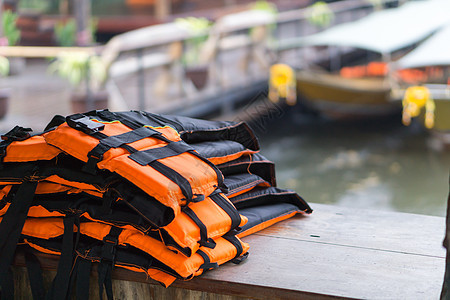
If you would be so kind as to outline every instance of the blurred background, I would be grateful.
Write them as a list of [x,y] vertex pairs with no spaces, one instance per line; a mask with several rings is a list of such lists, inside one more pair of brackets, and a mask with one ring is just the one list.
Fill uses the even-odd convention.
[[450,14],[450,0],[353,0],[331,1],[291,0],[262,1],[150,0],[1,0],[0,56],[0,130],[3,134],[18,125],[40,132],[55,114],[65,115],[94,109],[139,110],[211,119],[246,121],[254,128],[262,144],[262,154],[275,162],[279,186],[296,190],[307,202],[444,216],[449,186],[450,148]]

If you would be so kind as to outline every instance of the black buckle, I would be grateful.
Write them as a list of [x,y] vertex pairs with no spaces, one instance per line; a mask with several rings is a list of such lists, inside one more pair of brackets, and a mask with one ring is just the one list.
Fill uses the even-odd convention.
[[235,264],[239,264],[246,260],[248,258],[249,252],[247,252],[243,254],[242,255],[231,260],[232,263]]
[[76,114],[70,116],[66,118],[66,121],[69,126],[73,128],[81,131],[87,134],[92,134],[99,131],[103,130],[105,125],[104,124],[95,122],[91,120],[87,116],[80,114]]
[[106,236],[103,239],[103,244],[101,252],[101,260],[104,261],[114,262],[115,261],[116,247],[118,243],[118,237]]

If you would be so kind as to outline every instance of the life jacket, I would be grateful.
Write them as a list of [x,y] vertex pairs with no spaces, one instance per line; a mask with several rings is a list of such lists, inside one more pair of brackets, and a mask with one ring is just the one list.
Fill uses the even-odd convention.
[[216,168],[182,140],[174,129],[168,126],[156,128],[140,127],[131,130],[127,125],[117,121],[107,122],[90,118],[84,115],[79,114],[66,117],[67,121],[45,135],[45,139],[47,143],[60,149],[72,156],[87,163],[84,169],[95,173],[96,168],[117,173],[165,205],[173,209],[175,216],[180,212],[180,206],[192,201],[196,201],[196,197],[210,194],[216,189],[222,185],[223,177]]
[[[221,193],[214,193],[201,202],[193,203],[183,209],[179,216],[167,225],[162,227],[153,227],[139,214],[125,206],[115,206],[106,213],[102,210],[102,198],[96,198],[87,194],[83,196],[76,193],[68,195],[61,193],[45,194],[36,194],[33,203],[28,212],[28,217],[50,217],[63,216],[67,214],[76,214],[90,220],[129,229],[135,229],[163,243],[170,248],[182,252],[185,256],[190,256],[197,251],[200,246],[215,247],[214,239],[223,235],[232,230],[242,226],[248,221],[239,214],[232,203]],[[0,216],[6,212],[10,204],[5,197],[0,202],[3,206],[0,210]],[[141,207],[136,208],[144,211]],[[38,188],[36,193],[40,192]]]
[[257,186],[262,187],[270,187],[271,183],[266,181],[259,176],[255,174],[247,173],[240,173],[242,174],[237,174],[226,176],[224,181],[228,188],[227,197],[232,198],[251,190]]
[[243,216],[247,217],[248,221],[241,229],[237,235],[238,237],[242,238],[249,235],[262,230],[274,224],[290,218],[298,214],[304,214],[311,213],[303,211],[297,206],[290,203],[275,203],[277,204],[272,204],[250,207],[238,210]]
[[275,187],[257,187],[247,192],[230,198],[230,199],[238,210],[250,207],[258,206],[277,203],[283,202],[292,204],[296,206],[302,211],[306,213],[311,213],[312,210],[304,199],[300,197],[297,193],[291,190],[282,189]]
[[105,120],[131,120],[135,125],[147,125],[155,127],[170,126],[174,128],[179,134],[182,140],[189,144],[205,142],[229,140],[237,142],[241,144],[246,148],[255,151],[259,150],[259,142],[255,135],[248,125],[244,122],[219,121],[203,120],[180,116],[155,114],[147,112],[141,111],[111,112],[107,110],[102,110],[85,113],[90,116],[98,116]]
[[183,141],[189,144],[204,157],[208,158],[212,163],[217,164],[229,161],[237,158],[246,153],[256,153],[259,149],[259,143],[253,132],[246,123],[242,122],[216,121],[209,121],[179,116],[161,115],[138,111],[118,112],[111,112],[107,110],[95,111],[84,114],[90,118],[98,119],[107,122],[118,121],[122,122],[130,128],[135,129],[144,126],[162,127],[169,126],[176,130]]
[[[214,240],[217,246],[213,249],[202,247],[190,258],[166,248],[164,244],[136,230],[118,228],[96,222],[87,222],[75,223],[72,217],[66,218],[28,218],[22,230],[23,241],[38,251],[55,255],[61,255],[60,265],[64,264],[71,265],[77,258],[93,262],[99,262],[109,268],[112,264],[119,267],[145,273],[151,278],[161,283],[165,286],[169,286],[176,278],[189,279],[228,261],[240,262],[240,257],[244,258],[249,248],[248,244],[244,243],[232,235],[225,235]],[[71,274],[67,273],[55,277],[55,281],[62,280],[61,277],[68,281]],[[74,231],[78,234],[77,243],[73,244]],[[99,266],[99,277],[102,277],[103,268]],[[63,255],[70,261],[63,261]]]
[[[3,219],[0,224],[0,269],[7,269],[12,260],[16,244],[20,241],[38,251],[61,256],[50,298],[66,298],[72,272],[82,278],[88,278],[91,262],[99,262],[99,282],[106,287],[109,299],[112,294],[110,287],[111,269],[115,265],[146,274],[166,286],[170,285],[176,278],[189,279],[230,260],[238,262],[246,257],[248,246],[237,238],[237,234],[244,236],[299,213],[308,213],[312,211],[303,199],[293,192],[276,188],[274,164],[259,154],[259,144],[251,129],[244,123],[196,120],[190,118],[160,115],[136,111],[115,113],[104,110],[64,117],[56,116],[40,135],[31,136],[27,128],[14,128],[0,145],[0,215]],[[0,277],[3,294],[7,281],[6,271]],[[79,292],[86,291],[86,280],[80,280]]]
[[244,237],[251,234],[266,228],[276,223],[289,218],[297,214],[309,214],[313,211],[306,202],[298,194],[293,191],[282,189],[272,186],[257,175],[248,173],[230,175],[225,177],[225,181],[229,188],[228,198],[236,205],[240,214],[246,217],[248,221],[236,235],[240,237]]
[[269,182],[272,186],[276,186],[275,167],[274,163],[270,161],[263,156],[259,153],[250,154],[244,155],[234,160],[217,165],[217,166],[224,176],[226,176],[245,173],[249,173],[257,175],[261,178],[267,182]]
[[[125,189],[122,184],[117,185],[111,184],[111,180],[92,193],[105,191],[107,185],[120,195],[113,200],[110,195],[105,194],[106,198],[100,199],[90,196],[84,196],[81,202],[78,196],[71,198],[83,206],[75,207],[71,204],[70,197],[63,197],[57,194],[51,197],[47,193],[45,197],[47,201],[43,201],[39,206],[48,207],[50,212],[58,211],[65,214],[64,209],[71,211],[77,210],[80,215],[84,215],[93,220],[101,221],[118,226],[125,224],[138,228],[144,232],[153,233],[153,236],[160,237],[170,245],[182,251],[187,255],[195,252],[199,245],[207,245],[214,247],[213,239],[245,223],[241,218],[231,203],[222,195],[216,194],[199,204],[184,208],[183,217],[186,221],[190,216],[189,226],[183,230],[175,230],[178,221],[159,232],[152,232],[161,227],[166,226],[174,219],[175,215],[171,213],[155,199],[144,195],[137,189],[132,189],[129,183]],[[56,129],[50,131],[45,134],[45,139],[52,141],[56,139],[58,131],[62,128],[66,131],[73,132],[79,136],[85,134],[72,129],[64,122]],[[135,210],[127,214],[127,208],[119,205],[114,211],[105,215],[103,203],[110,202],[106,209],[113,203],[124,202]],[[216,211],[218,216],[211,218],[203,211]],[[70,170],[75,182],[80,180],[77,178],[85,176],[80,169],[80,175],[75,176]],[[24,175],[20,173],[17,178],[20,182]],[[91,121],[86,119],[79,124],[89,123]],[[58,144],[60,148],[67,150],[62,144]],[[122,131],[125,126],[117,124]],[[198,212],[202,213],[202,218],[198,217]],[[65,184],[69,185],[72,183],[66,180]],[[60,177],[55,183],[61,183]],[[106,157],[107,151],[103,159],[112,159]],[[173,133],[173,129],[165,128]],[[93,182],[91,177],[87,182]],[[52,202],[47,200],[57,198]],[[59,158],[58,162],[65,161]],[[60,167],[59,171],[66,170]],[[101,173],[94,176],[100,177]],[[116,125],[113,121],[110,125]],[[89,126],[97,126],[95,123]],[[40,181],[38,186],[43,185]],[[66,138],[63,132],[62,137]],[[113,181],[118,179],[114,177]],[[190,225],[195,222],[194,226]],[[56,168],[52,166],[52,170]]]

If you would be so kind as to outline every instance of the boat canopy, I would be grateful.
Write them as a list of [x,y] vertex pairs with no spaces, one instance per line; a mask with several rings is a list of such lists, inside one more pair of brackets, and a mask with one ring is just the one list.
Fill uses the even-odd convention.
[[412,51],[397,61],[395,63],[394,67],[397,69],[404,69],[431,66],[450,66],[450,25],[447,26],[438,31]]
[[391,53],[420,41],[425,38],[450,21],[450,0],[429,0],[427,1],[410,1],[399,7],[375,12],[363,18],[356,21],[338,25],[316,34],[300,38],[292,42],[299,46],[337,46],[361,48],[385,54]]

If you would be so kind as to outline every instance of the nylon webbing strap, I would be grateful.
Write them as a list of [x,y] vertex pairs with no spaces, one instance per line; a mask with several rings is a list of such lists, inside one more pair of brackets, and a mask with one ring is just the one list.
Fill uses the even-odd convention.
[[[102,111],[97,111],[96,114],[103,119],[104,119],[111,122],[116,120],[127,126],[132,129],[136,129],[145,126],[150,125],[139,122],[131,120],[128,118],[126,118],[119,114],[113,113],[109,111],[105,110]],[[162,135],[156,137],[158,138],[169,143],[172,141],[166,138]],[[163,126],[166,124],[160,124]]]
[[232,244],[236,249],[237,250],[236,254],[234,258],[235,259],[239,258],[243,253],[243,249],[242,245],[236,237],[237,236],[235,236],[231,234],[226,234],[222,236],[222,237]]
[[216,244],[213,239],[209,238],[208,237],[207,227],[204,224],[191,208],[190,209],[188,206],[184,206],[182,210],[185,214],[189,216],[199,228],[200,232],[200,241],[197,242],[202,246],[213,249],[214,247],[215,249]]
[[112,284],[112,280],[111,276],[113,267],[115,262],[116,247],[118,243],[118,238],[123,229],[116,227],[112,226],[110,230],[109,234],[103,238],[103,245],[101,251],[101,260],[98,266],[98,274],[99,294],[99,298],[102,300],[103,298],[103,287],[105,287],[106,294],[108,299],[111,300],[113,299]]
[[241,222],[241,217],[239,213],[232,203],[231,205],[231,203],[222,195],[217,193],[215,194],[210,195],[210,198],[220,207],[230,216],[232,222],[231,227],[231,229],[236,229],[234,228],[240,227],[239,226]]
[[203,258],[204,262],[200,267],[200,269],[208,270],[212,269],[217,268],[219,267],[218,263],[211,263],[209,256],[203,251],[201,250],[199,250],[195,253],[197,253]]
[[27,250],[24,254],[27,271],[31,289],[33,298],[33,300],[41,300],[45,299],[45,291],[43,281],[42,269],[37,257],[32,253]]
[[5,214],[0,225],[0,285],[4,292],[8,287],[8,272],[6,272],[11,264],[14,256],[16,247],[20,237],[28,212],[30,206],[32,202],[37,185],[36,181],[31,182],[29,181],[25,181],[20,186],[9,208]]
[[155,148],[137,152],[130,154],[129,158],[140,164],[144,166],[150,164],[151,162],[169,157],[176,156],[185,152],[193,151],[194,149],[186,143],[180,141],[178,142],[172,142],[163,147]]
[[185,152],[193,150],[193,148],[183,142],[172,142],[163,147],[150,149],[143,151],[138,151],[133,153],[129,155],[129,158],[143,166],[148,165],[164,175],[177,184],[180,188],[183,194],[186,198],[188,202],[193,200],[193,194],[191,186],[188,180],[180,174],[171,168],[170,168],[158,161],[160,159],[175,156]]
[[88,260],[78,257],[77,275],[76,292],[76,299],[79,300],[89,299],[89,295],[90,277],[92,263]]
[[192,200],[193,198],[193,194],[192,189],[190,183],[187,179],[177,172],[169,167],[157,161],[152,162],[148,165],[150,166],[168,178],[179,186],[182,193],[186,198],[188,202]]
[[2,287],[0,295],[1,299],[11,300],[15,300],[14,293],[14,275],[12,270],[11,267],[7,267],[9,268],[3,270],[2,273],[6,273],[5,276],[6,280],[6,284]]
[[91,173],[95,173],[95,167],[98,162],[102,160],[105,153],[112,148],[116,148],[121,147],[126,144],[129,144],[140,140],[145,138],[159,136],[161,135],[161,133],[153,129],[146,127],[140,127],[140,128],[114,136],[110,136],[100,139],[100,143],[89,152],[88,155],[89,159],[83,170]]
[[73,226],[74,228],[75,220],[76,216],[71,215],[64,218],[64,231],[60,259],[58,264],[57,273],[52,283],[52,286],[47,297],[49,299],[66,299],[69,288],[74,252],[74,238],[73,240],[74,231]]

